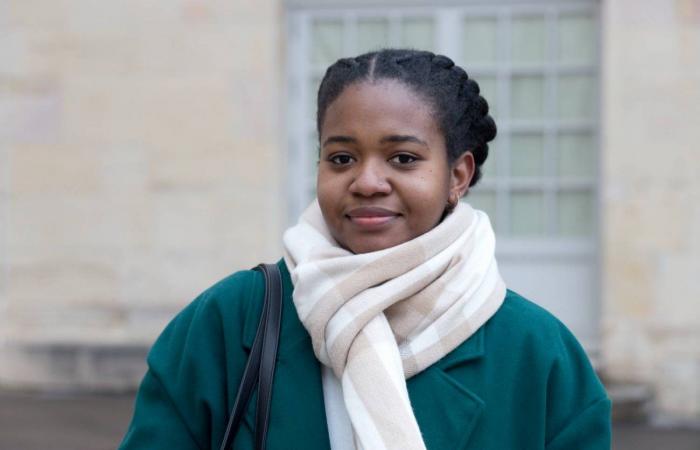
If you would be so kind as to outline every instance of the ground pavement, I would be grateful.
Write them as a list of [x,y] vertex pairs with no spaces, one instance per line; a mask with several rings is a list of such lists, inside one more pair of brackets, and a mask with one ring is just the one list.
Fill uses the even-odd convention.
[[[82,394],[78,395],[64,394],[37,394],[0,391],[0,450],[100,450],[115,449],[124,434],[132,413],[133,393],[114,395]],[[656,429],[640,423],[615,423],[613,449],[618,450],[700,450],[700,430],[684,429]]]

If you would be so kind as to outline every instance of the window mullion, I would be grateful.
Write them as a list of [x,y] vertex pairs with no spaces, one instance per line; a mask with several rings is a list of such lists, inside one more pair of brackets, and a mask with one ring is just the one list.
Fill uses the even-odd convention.
[[497,153],[498,161],[498,186],[497,199],[499,231],[506,235],[510,234],[511,226],[510,208],[511,198],[510,186],[508,181],[510,177],[510,150],[511,132],[510,128],[511,108],[511,78],[512,72],[510,60],[510,13],[502,7],[498,12],[498,40],[497,44],[498,54],[497,62],[499,67],[498,71],[499,109],[501,113],[505,133],[501,135],[500,147],[501,151]]
[[435,14],[435,18],[437,27],[436,38],[436,48],[437,52],[446,55],[454,56],[459,54],[459,41],[460,19],[461,15],[457,14],[456,8],[444,7],[438,9]]
[[555,64],[558,52],[557,35],[557,16],[555,7],[548,7],[545,14],[545,20],[547,36],[545,80],[546,91],[545,108],[545,113],[544,144],[543,154],[544,160],[544,175],[547,181],[545,185],[545,208],[546,218],[545,222],[546,232],[551,236],[557,235],[557,199],[555,146],[556,142],[556,131],[555,120],[557,116],[557,93],[556,89],[557,79]]

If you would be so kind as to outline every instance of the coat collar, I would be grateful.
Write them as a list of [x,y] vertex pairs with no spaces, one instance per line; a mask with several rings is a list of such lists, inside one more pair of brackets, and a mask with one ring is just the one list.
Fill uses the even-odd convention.
[[465,363],[481,358],[484,354],[484,339],[485,339],[483,325],[471,336],[464,342],[437,362],[436,365],[444,370],[449,370],[457,367]]
[[[485,333],[483,326],[467,340],[436,363],[407,381],[407,385],[412,406],[428,449],[433,450],[451,450],[465,447],[485,407],[484,401],[466,385],[460,372],[483,357],[485,349]],[[323,436],[316,436],[317,446],[309,446],[310,430],[293,426],[294,421],[275,417],[275,399],[273,395],[272,415],[269,433],[282,436],[288,448],[330,448],[327,438],[325,410],[320,372],[320,367],[313,353],[310,337],[299,320],[291,298],[292,286],[290,275],[284,262],[280,260],[278,264],[282,273],[284,297],[281,339],[278,354],[278,366],[275,376],[277,380],[297,386],[300,398],[285,398],[285,403],[306,407],[303,415],[309,423],[322,424]],[[243,344],[248,350],[252,346],[260,317],[262,302],[257,303],[249,308],[243,331]],[[264,286],[262,274],[256,272],[256,282],[251,286],[253,298],[262,299]],[[250,407],[244,419],[251,428],[254,422],[254,407]],[[280,405],[277,410],[290,410]]]

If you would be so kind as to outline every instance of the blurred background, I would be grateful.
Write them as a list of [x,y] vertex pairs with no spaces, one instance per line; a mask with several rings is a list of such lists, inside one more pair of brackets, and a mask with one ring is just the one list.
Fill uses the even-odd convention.
[[32,448],[47,439],[59,448],[55,437],[75,425],[90,436],[72,441],[64,448],[112,448],[119,442],[130,417],[133,392],[144,373],[147,350],[168,321],[201,291],[229,273],[281,257],[281,235],[313,197],[316,157],[315,94],[326,67],[338,58],[385,46],[409,46],[447,54],[478,82],[499,128],[480,184],[464,199],[489,212],[497,232],[497,256],[509,286],[549,309],[572,329],[589,354],[615,402],[617,448],[700,448],[700,115],[700,0],[354,0],[119,0],[0,0],[0,448]]

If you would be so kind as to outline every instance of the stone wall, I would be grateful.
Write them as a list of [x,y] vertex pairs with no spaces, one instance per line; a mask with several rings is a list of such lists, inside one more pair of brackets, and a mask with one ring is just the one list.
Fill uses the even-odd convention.
[[[283,7],[279,0],[178,0],[174,1],[6,0],[0,5],[0,374],[0,385],[49,388],[132,388],[143,373],[143,355],[165,323],[200,291],[232,271],[279,257],[281,228],[285,220],[284,82]],[[641,382],[652,387],[658,416],[700,420],[700,156],[700,0],[611,0],[602,2],[602,149],[603,353],[605,374],[614,381]]]
[[[183,0],[173,1],[5,0],[0,7],[0,299],[0,385],[53,387],[131,385],[142,375],[143,353],[171,316],[206,287],[231,272],[280,255],[280,225],[285,214],[281,198],[285,173],[282,120],[283,58],[281,40],[282,9],[277,1]],[[129,354],[141,362],[129,370]]]
[[606,374],[615,380],[647,383],[651,385],[657,416],[700,421],[700,176],[700,0],[649,0],[644,2],[614,0],[604,2],[603,45],[603,209],[604,295],[603,344]]

